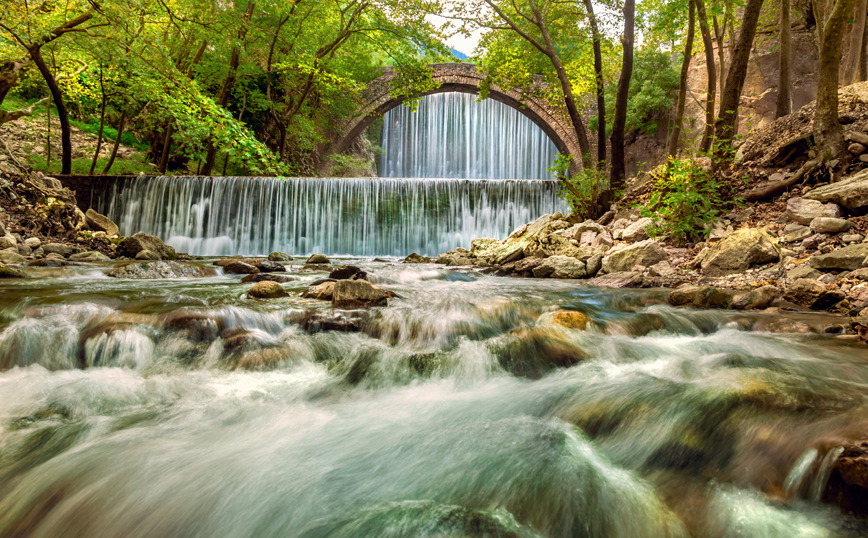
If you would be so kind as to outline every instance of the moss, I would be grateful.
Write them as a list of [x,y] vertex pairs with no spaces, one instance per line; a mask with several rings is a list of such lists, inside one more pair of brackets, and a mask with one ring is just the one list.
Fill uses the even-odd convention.
[[0,279],[7,278],[26,278],[27,276],[26,274],[20,271],[9,268],[5,266],[0,265]]

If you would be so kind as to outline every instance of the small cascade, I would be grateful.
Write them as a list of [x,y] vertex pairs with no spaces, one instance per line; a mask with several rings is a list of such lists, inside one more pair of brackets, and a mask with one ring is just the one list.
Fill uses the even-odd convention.
[[444,93],[427,96],[420,101],[416,112],[405,106],[395,108],[385,113],[381,144],[385,154],[381,157],[379,172],[382,177],[509,179],[551,179],[547,169],[557,153],[555,146],[540,128],[517,110],[499,102],[488,99],[477,103],[475,95],[459,93]]
[[481,237],[504,238],[517,227],[547,213],[568,212],[568,205],[558,197],[558,183],[548,180],[523,181],[505,180],[354,178],[296,178],[284,179],[233,177],[140,177],[116,181],[97,202],[97,209],[118,224],[122,235],[144,232],[160,237],[179,251],[197,255],[225,255],[234,254],[265,255],[275,250],[301,255],[316,252],[331,255],[370,256],[405,256],[412,252],[432,256],[460,246],[467,248],[473,239]]

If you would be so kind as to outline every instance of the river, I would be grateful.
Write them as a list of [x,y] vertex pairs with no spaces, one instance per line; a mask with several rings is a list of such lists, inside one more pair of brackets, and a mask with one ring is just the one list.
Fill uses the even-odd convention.
[[[500,278],[421,265],[354,259],[375,283],[398,294],[387,307],[348,314],[335,322],[330,304],[297,297],[322,272],[292,273],[299,280],[284,285],[292,299],[251,301],[239,276],[149,281],[111,279],[102,274],[108,264],[30,270],[35,279],[0,282],[0,537],[411,537],[864,537],[868,525],[820,501],[838,441],[865,428],[868,348],[828,335],[770,333],[746,329],[781,320],[761,314],[674,309],[662,303],[663,291],[603,290],[573,281]],[[578,311],[590,319],[586,329],[570,329],[552,322],[555,310]],[[354,323],[359,332],[319,330],[331,323]]]

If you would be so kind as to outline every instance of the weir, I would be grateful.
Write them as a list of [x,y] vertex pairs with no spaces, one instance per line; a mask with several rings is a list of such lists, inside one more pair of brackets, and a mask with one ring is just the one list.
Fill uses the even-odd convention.
[[547,170],[557,152],[555,145],[539,127],[517,110],[505,104],[489,99],[477,103],[475,95],[463,93],[444,93],[423,97],[414,113],[409,107],[401,106],[389,110],[384,116],[381,145],[384,151],[380,161],[379,174],[383,177],[507,179],[552,179]]
[[494,180],[371,178],[288,178],[142,176],[116,180],[96,198],[94,206],[118,224],[122,235],[144,232],[160,237],[179,251],[197,255],[266,255],[275,250],[297,255],[316,253],[357,256],[405,256],[412,252],[433,256],[460,246],[469,247],[471,240],[480,237],[504,238],[517,227],[547,213],[568,211],[567,205],[558,197],[558,182],[547,180]]

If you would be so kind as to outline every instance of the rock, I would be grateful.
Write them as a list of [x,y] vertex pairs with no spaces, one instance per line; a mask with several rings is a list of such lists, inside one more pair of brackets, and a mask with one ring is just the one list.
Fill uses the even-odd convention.
[[261,272],[255,267],[247,263],[237,260],[222,267],[225,274],[255,274]]
[[90,251],[86,252],[80,253],[70,255],[69,259],[76,261],[108,261],[112,259],[110,257],[100,252],[94,251]]
[[787,278],[793,280],[802,278],[815,279],[821,276],[823,274],[818,271],[814,269],[808,264],[801,264],[787,272]]
[[865,260],[868,255],[868,244],[851,244],[840,249],[824,254],[812,257],[809,262],[812,268],[822,270],[854,270],[862,267]]
[[544,262],[546,260],[543,258],[525,258],[515,262],[514,271],[518,273],[524,273],[522,272],[532,271]]
[[489,263],[496,265],[503,265],[514,262],[526,257],[546,257],[557,254],[571,256],[579,249],[570,244],[570,239],[556,232],[561,231],[568,227],[569,223],[553,215],[544,215],[535,221],[521,226],[510,234],[510,236],[501,243],[493,245],[486,251]]
[[591,244],[591,247],[597,247],[602,245],[604,246],[611,247],[614,243],[612,235],[608,231],[604,231],[596,236]]
[[23,243],[18,243],[17,246],[17,250],[19,254],[23,256],[27,256],[31,255],[32,249],[25,244]]
[[728,309],[732,304],[735,296],[735,292],[707,286],[698,286],[697,285],[683,285],[670,292],[669,301],[673,306],[689,306],[697,308],[714,309]]
[[868,267],[864,267],[866,268],[861,268],[853,271],[847,274],[847,278],[854,279],[864,280],[868,281]]
[[603,226],[607,225],[613,221],[615,217],[615,210],[607,210],[597,221],[597,223],[603,225]]
[[11,234],[8,233],[0,237],[0,250],[4,250],[9,248],[13,248],[17,247],[17,241],[15,237]]
[[[864,169],[856,173],[837,182],[821,187],[815,189],[804,195],[805,199],[821,202],[834,202],[852,211],[864,207],[868,204],[868,169]],[[828,215],[817,215],[820,216],[830,216]],[[837,217],[841,215],[833,215]]]
[[107,217],[98,213],[92,209],[88,209],[85,215],[86,222],[90,229],[94,231],[101,231],[105,232],[107,236],[111,237],[119,234],[119,227]]
[[0,279],[14,279],[27,278],[27,275],[21,271],[13,269],[0,265]]
[[841,237],[842,243],[855,243],[862,242],[865,237],[860,234],[846,234]]
[[471,241],[470,257],[479,257],[486,256],[491,249],[500,243],[500,240],[489,238],[478,238]]
[[845,299],[845,294],[841,291],[837,289],[827,290],[825,286],[815,280],[803,278],[796,280],[787,286],[782,297],[786,300],[805,307],[817,310],[824,310],[832,306]]
[[701,261],[701,270],[703,274],[714,276],[722,276],[747,270],[751,265],[771,262],[779,260],[779,252],[771,236],[763,230],[750,228],[744,228],[735,232],[710,248],[710,250]]
[[651,266],[668,259],[665,249],[657,242],[651,239],[630,245],[619,245],[608,251],[602,261],[602,267],[603,271],[608,273],[627,272],[636,265]]
[[595,231],[589,230],[582,233],[578,241],[581,246],[590,246],[594,241],[599,234]]
[[834,204],[824,204],[819,201],[796,197],[787,200],[787,208],[785,214],[790,220],[803,225],[809,225],[815,218],[824,217],[837,218],[841,216],[841,208]]
[[77,250],[75,247],[68,245],[57,243],[42,244],[43,251],[47,254],[58,254],[64,257],[68,257]]
[[666,259],[662,261],[653,265],[648,268],[650,276],[659,277],[667,277],[675,275],[676,271]]
[[109,270],[105,274],[111,277],[118,278],[143,279],[180,278],[199,278],[216,276],[216,272],[212,269],[177,261],[152,261],[148,262],[138,262],[123,264]]
[[359,332],[367,323],[369,319],[369,315],[365,312],[361,311],[329,311],[317,310],[315,311],[307,311],[300,315],[293,316],[286,320],[294,323],[298,323],[301,328],[310,334],[314,334],[323,331],[354,332]]
[[802,240],[801,246],[805,249],[811,250],[817,248],[820,242],[824,240],[826,236],[822,234],[814,234]]
[[138,252],[135,257],[136,260],[160,260],[161,258],[159,254],[150,250],[146,249]]
[[280,284],[270,281],[265,281],[254,284],[247,294],[247,298],[252,299],[271,299],[288,297],[288,293],[283,288]]
[[866,151],[866,146],[857,142],[855,142],[848,145],[848,150],[851,154],[856,155],[860,155]]
[[736,216],[734,220],[738,222],[745,222],[749,220],[752,215],[753,217],[754,211],[754,207],[748,207],[742,211]]
[[22,256],[16,252],[9,250],[0,250],[0,263],[7,264],[19,265],[25,263],[26,259]]
[[277,251],[269,254],[268,259],[269,261],[282,262],[291,261],[294,259],[286,253]]
[[597,274],[602,267],[603,254],[595,254],[590,257],[586,262],[586,270],[587,274],[592,276]]
[[301,294],[301,298],[311,298],[321,300],[327,300],[331,301],[333,298],[336,282],[323,282],[323,283],[310,287]]
[[32,237],[25,240],[24,244],[28,246],[32,249],[36,249],[40,247],[42,243],[40,239],[35,237]]
[[831,473],[822,495],[823,502],[834,504],[840,507],[843,512],[862,518],[868,518],[868,439],[858,441],[850,441],[843,444],[843,452],[833,461]]
[[403,263],[429,263],[431,262],[430,258],[425,257],[420,255],[416,253],[412,253],[406,257],[403,261]]
[[810,226],[811,230],[817,233],[824,233],[835,234],[847,231],[851,228],[852,222],[845,219],[825,217],[818,217],[811,222]]
[[28,266],[33,267],[62,267],[72,265],[60,256],[60,259],[47,258],[34,260],[27,263]]
[[767,308],[780,296],[781,292],[777,287],[771,285],[767,285],[754,289],[748,293],[736,295],[733,300],[731,307],[740,310],[761,310]]
[[387,306],[387,296],[385,292],[377,286],[365,280],[341,280],[335,283],[332,305],[337,308],[354,308],[380,306]]
[[244,259],[243,256],[237,255],[238,256],[233,256],[215,261],[212,263],[216,266],[223,267]]
[[274,261],[266,260],[257,260],[251,264],[262,272],[268,273],[275,272],[286,272],[286,267],[282,264]]
[[291,276],[279,273],[261,273],[250,274],[242,278],[241,282],[247,283],[269,281],[281,283],[286,283],[296,281],[296,277]]
[[626,227],[622,233],[621,238],[625,241],[633,242],[640,241],[648,238],[647,228],[654,224],[652,219],[645,217],[647,218],[642,218]]
[[[793,225],[791,224],[784,228],[785,233],[780,240],[785,243],[794,243],[799,242],[814,234],[809,227],[797,224]],[[790,228],[788,231],[787,228]]]
[[355,266],[349,265],[344,265],[334,270],[329,274],[328,278],[337,280],[350,279],[356,274],[361,272],[361,269]]
[[571,279],[580,278],[587,275],[585,263],[571,257],[556,255],[545,259],[543,262],[532,270],[534,277],[541,278],[548,278]]
[[630,288],[642,286],[643,280],[642,275],[637,273],[624,271],[598,276],[588,281],[589,284],[603,287],[620,288]]
[[561,310],[557,310],[557,311],[544,315],[541,319],[550,323],[571,329],[576,329],[583,330],[587,329],[590,320],[588,316],[580,312]]
[[123,239],[118,246],[118,254],[130,257],[135,258],[137,254],[143,250],[149,250],[156,253],[164,260],[173,260],[177,257],[174,248],[165,244],[162,240],[152,235],[141,233],[137,233]]
[[329,264],[330,262],[329,258],[322,254],[314,254],[310,256],[306,262],[306,264]]

